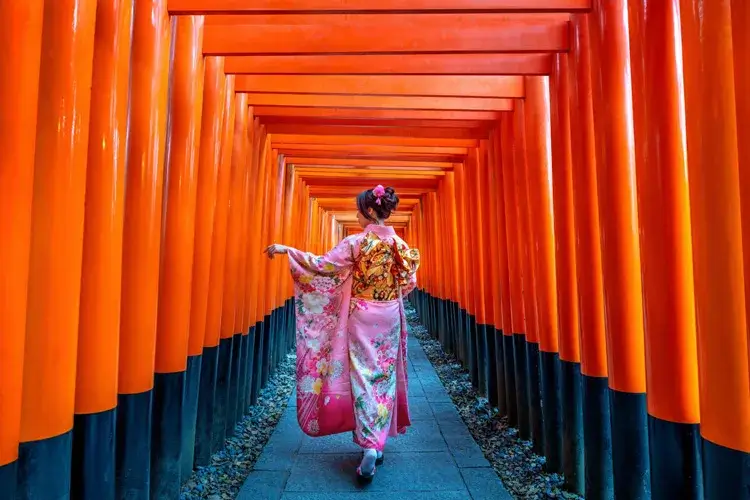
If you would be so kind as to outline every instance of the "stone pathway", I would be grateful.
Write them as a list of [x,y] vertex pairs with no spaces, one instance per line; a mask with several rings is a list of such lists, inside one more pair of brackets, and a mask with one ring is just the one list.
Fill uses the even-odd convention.
[[410,402],[413,424],[405,435],[390,439],[385,450],[385,464],[379,468],[372,484],[363,487],[358,485],[354,472],[362,453],[353,443],[349,433],[313,439],[303,434],[296,421],[296,402],[293,394],[286,411],[238,495],[237,500],[311,500],[382,499],[385,495],[418,500],[505,500],[511,498],[466,427],[418,341],[412,337],[409,341],[409,362]]

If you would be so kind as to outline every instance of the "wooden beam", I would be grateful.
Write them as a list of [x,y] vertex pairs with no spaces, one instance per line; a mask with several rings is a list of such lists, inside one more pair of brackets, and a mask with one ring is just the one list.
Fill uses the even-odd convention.
[[314,158],[294,156],[286,156],[286,163],[298,166],[305,166],[322,165],[326,166],[377,167],[421,168],[423,167],[454,168],[454,163],[450,162],[428,161],[379,160],[336,158]]
[[442,13],[438,14],[324,14],[311,16],[307,14],[210,16],[205,19],[203,53],[217,55],[270,54],[379,54],[390,53],[413,54],[425,52],[436,53],[477,52],[556,52],[569,50],[569,14],[492,14],[478,13],[466,14]]
[[373,153],[377,154],[388,153],[393,153],[411,155],[452,155],[459,156],[468,154],[468,148],[464,147],[418,146],[395,145],[373,144],[310,144],[288,143],[276,143],[272,145],[281,153],[291,152],[293,156],[294,151],[310,151],[333,152],[350,152],[356,154]]
[[170,14],[213,14],[226,13],[245,14],[275,12],[358,12],[391,11],[423,12],[446,11],[516,12],[568,12],[588,10],[591,8],[591,0],[411,0],[407,2],[403,0],[385,0],[379,1],[365,0],[224,0],[168,0],[167,4]]
[[426,119],[433,120],[471,120],[491,122],[495,122],[501,118],[501,112],[491,111],[430,110],[396,109],[362,108],[322,107],[278,106],[266,106],[256,105],[253,110],[255,116],[265,119],[269,117],[299,117],[332,119],[336,118],[355,119],[403,119],[422,120]]
[[273,93],[260,93],[256,94],[248,94],[249,105],[256,106],[271,106],[324,107],[399,109],[422,110],[438,110],[509,111],[513,110],[513,99],[491,98],[429,97],[385,96],[351,95],[316,95]]
[[524,98],[524,81],[522,76],[406,75],[272,75],[238,75],[235,79],[235,88],[236,92],[271,93],[331,94],[354,95],[474,97],[515,98]]
[[279,143],[294,144],[321,144],[382,145],[421,146],[434,146],[468,148],[478,146],[478,141],[473,139],[429,138],[420,138],[407,135],[386,137],[362,135],[313,135],[304,133],[294,134],[280,134],[269,132],[270,139],[273,146]]
[[[469,130],[476,131],[494,128],[495,122],[476,120],[439,120],[431,119],[427,120],[413,119],[329,118],[282,116],[262,116],[259,121],[268,128],[281,126],[288,127],[304,127],[308,126],[323,127],[361,127],[381,130],[393,128],[400,129],[422,130],[427,131],[438,129],[457,129],[462,132]],[[286,130],[281,127],[275,130]]]
[[388,54],[384,55],[367,54],[347,55],[275,55],[229,56],[225,58],[225,73],[230,74],[275,74],[328,75],[336,74],[349,75],[361,74],[378,75],[542,75],[549,74],[551,70],[551,54],[510,53],[469,53],[467,54],[422,54],[418,57],[405,58],[401,55]]
[[465,155],[443,155],[431,154],[413,155],[395,152],[368,152],[368,153],[344,151],[326,151],[304,150],[293,150],[292,154],[288,154],[289,157],[316,158],[328,161],[344,159],[348,161],[355,160],[364,160],[371,163],[374,160],[381,160],[393,162],[429,162],[462,163],[465,159]]
[[267,125],[266,132],[274,135],[301,134],[312,136],[366,136],[374,138],[379,137],[386,141],[390,137],[409,137],[426,141],[437,140],[452,141],[456,140],[474,142],[488,137],[490,131],[486,128],[476,129],[442,128],[407,127],[371,127],[316,125],[305,125],[284,124],[280,125]]

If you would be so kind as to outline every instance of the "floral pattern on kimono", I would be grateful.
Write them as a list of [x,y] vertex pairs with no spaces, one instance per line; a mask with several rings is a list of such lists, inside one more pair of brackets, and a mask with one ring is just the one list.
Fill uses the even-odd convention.
[[297,376],[298,420],[304,432],[313,437],[352,431],[356,442],[366,448],[382,449],[388,436],[404,432],[410,424],[407,395],[406,358],[406,326],[402,297],[416,286],[415,274],[419,264],[419,252],[408,248],[389,226],[370,226],[363,233],[346,238],[323,257],[289,249],[290,268],[295,284],[295,308],[297,315]]

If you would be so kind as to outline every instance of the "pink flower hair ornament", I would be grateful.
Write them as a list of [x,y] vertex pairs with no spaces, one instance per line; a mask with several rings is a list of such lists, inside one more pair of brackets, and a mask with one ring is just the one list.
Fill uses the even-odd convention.
[[379,205],[381,205],[381,199],[385,194],[385,189],[382,185],[378,185],[373,189],[373,193],[376,198],[375,202]]

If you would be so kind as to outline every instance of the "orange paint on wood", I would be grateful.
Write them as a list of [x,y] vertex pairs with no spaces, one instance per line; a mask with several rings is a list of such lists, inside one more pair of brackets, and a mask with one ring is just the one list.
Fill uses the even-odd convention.
[[746,453],[750,452],[750,386],[748,379],[746,290],[743,273],[743,259],[739,164],[738,149],[736,95],[735,80],[732,37],[728,35],[732,22],[729,2],[700,2],[699,6],[692,0],[682,0],[681,5],[681,29],[683,48],[684,86],[686,109],[687,162],[689,179],[699,365],[701,435],[714,443]]
[[558,311],[556,277],[555,242],[552,186],[553,180],[550,145],[549,77],[545,76],[525,77],[529,94],[526,100],[526,115],[528,158],[527,165],[527,176],[528,204],[531,223],[530,240],[535,281],[534,285],[537,314],[537,326],[541,351],[547,352],[558,352]]
[[522,76],[494,75],[467,76],[463,75],[294,75],[267,74],[263,75],[236,75],[237,92],[262,93],[277,93],[379,95],[469,97],[524,98],[524,85]]
[[575,251],[575,222],[574,213],[571,138],[570,93],[568,62],[569,55],[557,54],[554,58],[554,69],[550,79],[550,98],[552,165],[552,180],[556,250],[555,259],[559,331],[558,329],[560,359],[569,362],[580,363],[579,317],[578,286],[576,278],[577,265]]
[[[474,147],[478,145],[478,141],[474,139],[454,138],[447,137],[441,138],[415,137],[410,134],[411,129],[395,129],[393,136],[386,136],[370,135],[371,129],[355,128],[351,130],[354,134],[341,134],[342,130],[327,128],[308,130],[304,128],[289,128],[288,133],[278,131],[278,127],[268,126],[273,144],[279,143],[296,144],[342,144],[365,145],[383,145],[455,147],[463,148]],[[319,130],[319,134],[311,133]]]
[[127,126],[128,114],[128,91],[130,79],[131,26],[133,15],[133,3],[126,0],[100,0],[97,5],[96,38],[94,53],[86,191],[83,256],[77,366],[75,413],[88,414],[109,410],[117,406],[121,291]]
[[342,54],[444,52],[554,52],[568,50],[568,13],[523,14],[472,13],[408,14],[380,14],[364,13],[353,16],[344,14],[320,14],[313,16],[302,14],[288,14],[211,16],[206,27],[205,53],[221,55],[264,54],[304,54],[325,53]]
[[96,0],[62,0],[45,3],[40,68],[28,283],[28,296],[24,353],[20,440],[24,442],[50,438],[68,432],[73,425],[83,243],[86,175],[96,12]]
[[221,339],[231,338],[237,332],[235,318],[237,311],[237,306],[240,258],[242,208],[241,204],[243,194],[246,165],[246,139],[248,123],[246,94],[236,93],[234,97],[235,101],[235,122],[232,140],[231,173],[228,203],[227,239],[225,252],[224,279],[221,322]]
[[383,74],[418,75],[507,75],[546,74],[551,70],[550,54],[520,53],[467,53],[465,54],[422,54],[415,58],[405,58],[400,55],[389,54],[349,55],[276,55],[228,56],[226,62],[227,72],[239,74],[264,74],[379,75]]
[[576,261],[587,264],[576,267],[578,287],[581,355],[581,369],[583,374],[593,377],[606,377],[608,373],[606,351],[600,234],[598,203],[593,107],[591,96],[591,68],[588,16],[575,16],[573,22],[570,70],[571,142],[574,208],[576,239]]
[[0,2],[0,46],[14,48],[0,51],[0,66],[6,69],[0,77],[0,150],[4,152],[0,158],[0,242],[0,313],[0,402],[0,467],[16,460],[20,435],[23,367],[27,302],[27,285],[31,232],[38,93],[44,5],[43,0],[34,0],[26,2]]
[[611,388],[622,392],[646,393],[641,271],[636,196],[630,59],[627,20],[623,15],[624,0],[595,1],[595,10],[591,18],[592,46],[597,45],[592,65],[593,99],[596,136],[599,215],[601,226],[601,247],[604,293],[609,383]]
[[502,113],[494,111],[442,110],[418,109],[404,109],[348,108],[339,106],[325,107],[299,106],[261,106],[255,105],[254,110],[255,115],[267,120],[280,117],[292,117],[332,119],[356,119],[360,120],[371,119],[406,120],[443,120],[447,123],[454,120],[493,121],[498,119]]
[[269,92],[248,94],[248,105],[264,107],[273,106],[335,108],[362,108],[385,109],[426,110],[470,111],[511,111],[513,107],[513,100],[506,98],[450,97],[437,97],[386,95],[377,96],[373,95],[360,95],[350,94],[344,95],[277,93]]
[[225,60],[221,57],[208,56],[205,60],[205,72],[201,130],[198,163],[198,180],[195,223],[195,239],[192,278],[192,287],[190,313],[190,326],[188,356],[195,356],[202,353],[206,336],[206,330],[209,294],[213,236],[216,230],[215,223],[216,208],[218,201],[218,185],[221,162],[221,152],[226,86],[223,67]]
[[222,118],[219,173],[217,183],[217,198],[213,225],[212,244],[207,311],[204,343],[205,347],[218,347],[221,337],[224,288],[224,277],[225,273],[229,207],[229,198],[231,190],[232,170],[232,153],[234,145],[234,134],[236,119],[236,114],[234,84],[234,76],[226,76],[225,81],[225,88]]
[[367,12],[374,11],[476,11],[545,12],[588,10],[591,6],[591,0],[420,0],[406,4],[398,0],[389,0],[378,2],[367,0],[348,1],[344,4],[339,0],[263,0],[249,3],[245,0],[169,0],[169,8],[171,14],[210,13],[224,13],[229,12],[244,13],[316,11],[347,11],[352,12],[363,11]]

